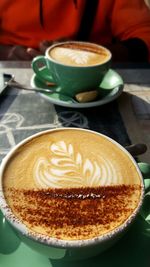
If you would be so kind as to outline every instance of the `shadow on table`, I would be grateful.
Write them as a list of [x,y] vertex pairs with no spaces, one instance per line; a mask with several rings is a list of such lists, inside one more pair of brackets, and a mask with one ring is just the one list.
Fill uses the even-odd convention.
[[132,101],[133,107],[135,112],[139,118],[139,119],[150,120],[150,99],[147,95],[143,93],[143,98],[141,95],[141,97],[136,95],[132,95]]

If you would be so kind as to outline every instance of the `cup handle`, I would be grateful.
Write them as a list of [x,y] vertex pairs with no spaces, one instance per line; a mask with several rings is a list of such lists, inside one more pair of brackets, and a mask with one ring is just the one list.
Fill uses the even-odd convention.
[[43,55],[35,57],[32,61],[31,66],[34,72],[37,76],[39,80],[47,82],[53,82],[54,84],[54,80],[52,79],[50,69],[47,68],[47,64],[45,56],[41,56]]
[[147,147],[146,144],[140,143],[136,143],[138,144],[133,144],[125,147],[126,149],[133,157],[143,154],[147,151]]

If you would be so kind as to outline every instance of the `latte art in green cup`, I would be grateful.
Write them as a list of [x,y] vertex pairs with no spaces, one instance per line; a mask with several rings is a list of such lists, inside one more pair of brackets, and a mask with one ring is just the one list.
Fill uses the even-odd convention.
[[[73,97],[78,93],[87,91],[98,90],[100,84],[105,75],[110,68],[111,58],[111,52],[104,47],[93,43],[72,41],[57,43],[49,47],[46,51],[44,56],[39,56],[34,58],[32,62],[32,67],[38,79],[42,81],[48,81],[56,83],[57,87],[57,92],[61,94],[66,95]],[[46,76],[39,67],[41,63],[46,69]]]
[[110,57],[110,55],[109,51],[104,48],[99,48],[95,49],[89,45],[89,46],[73,44],[72,45],[70,44],[62,44],[62,45],[52,48],[49,52],[49,56],[60,63],[67,65],[76,66],[87,66],[94,65],[106,62]]

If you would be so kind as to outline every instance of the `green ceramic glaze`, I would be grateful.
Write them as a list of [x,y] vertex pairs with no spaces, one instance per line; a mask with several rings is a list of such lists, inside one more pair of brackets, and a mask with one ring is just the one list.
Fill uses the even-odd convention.
[[9,254],[13,252],[17,249],[20,244],[21,241],[20,240],[17,236],[14,230],[13,229],[6,220],[4,216],[2,214],[0,210],[0,253],[7,254]]
[[139,164],[138,162],[139,167],[144,178],[145,190],[145,195],[142,207],[140,213],[143,218],[144,218],[145,222],[147,222],[148,227],[145,231],[145,234],[150,237],[150,164],[146,163],[144,163],[140,162]]
[[119,85],[123,84],[123,80],[121,76],[116,72],[114,74],[114,70],[110,69],[106,74],[102,80],[102,81],[99,86],[100,88],[108,90],[107,89],[109,90]]
[[[102,81],[97,89],[99,92],[99,97],[94,101],[86,103],[75,103],[73,98],[70,97],[66,95],[62,95],[60,92],[60,88],[59,86],[55,86],[51,87],[54,91],[54,93],[45,93],[39,94],[43,97],[50,102],[57,105],[75,108],[86,108],[98,106],[106,104],[114,100],[119,97],[123,90],[124,84],[122,78],[117,72],[112,69],[110,69],[105,75]],[[50,88],[45,84],[44,80],[40,80],[38,76],[34,74],[31,80],[31,86],[34,88]],[[48,74],[48,69],[45,67],[40,70],[40,73],[45,77],[45,81]],[[48,77],[53,81],[52,75]]]
[[[37,76],[38,76],[39,80],[43,80],[46,78],[47,81],[51,81],[52,76],[54,83],[55,81],[57,85],[61,87],[61,92],[66,95],[73,97],[78,93],[90,90],[93,90],[98,87],[102,80],[105,74],[106,74],[110,67],[111,55],[106,62],[95,65],[89,66],[72,66],[61,64],[52,59],[49,55],[49,51],[51,47],[49,47],[46,52],[44,56],[39,56],[34,58],[32,62],[32,67]],[[40,65],[42,64],[47,67],[47,75],[45,76],[40,70],[39,65]],[[94,46],[99,47],[99,46],[95,44],[91,44]],[[53,47],[59,45],[57,44],[56,44],[52,46]]]
[[[145,266],[143,267],[149,266],[150,258],[149,250],[150,244],[150,234],[149,236],[145,233],[149,230],[150,232],[150,226],[142,217],[138,216],[136,220],[126,235],[116,244],[112,248],[101,254],[86,260],[68,262],[60,260],[50,260],[45,256],[39,253],[34,251],[24,244],[23,243],[17,248],[9,254],[5,255],[4,253],[0,253],[0,267],[34,267],[32,266],[41,267],[84,267],[82,266],[91,267],[120,267],[134,266],[138,267]],[[1,236],[1,230],[0,233]]]

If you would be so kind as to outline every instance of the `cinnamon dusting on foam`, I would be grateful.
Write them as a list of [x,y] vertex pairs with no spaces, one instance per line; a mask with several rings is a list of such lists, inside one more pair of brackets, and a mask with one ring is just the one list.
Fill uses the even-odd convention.
[[120,225],[130,216],[137,206],[138,204],[141,192],[141,185],[116,185],[114,186],[104,186],[92,188],[88,187],[82,188],[48,189],[34,189],[29,190],[10,188],[5,188],[5,192],[8,203],[16,216],[33,231],[41,234],[45,234],[51,237],[55,237],[59,239],[70,240],[76,240],[87,239],[102,235],[114,229]]
[[68,43],[64,44],[61,46],[56,46],[59,47],[69,48],[73,50],[77,50],[91,52],[102,55],[107,56],[109,55],[108,51],[104,48],[100,47],[101,46],[97,47],[92,45],[85,44],[87,45],[83,44],[79,44],[71,43],[66,44]]
[[57,61],[66,65],[81,66],[95,65],[100,64],[107,61],[109,58],[110,60],[110,52],[106,49],[102,47],[95,46],[91,44],[91,45],[87,43],[88,44],[80,43],[68,43],[64,44],[58,45],[51,49],[49,52],[50,57]]

